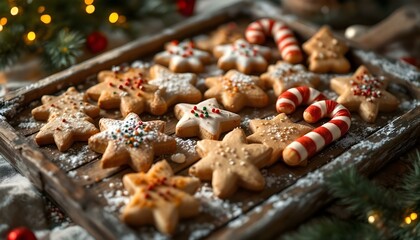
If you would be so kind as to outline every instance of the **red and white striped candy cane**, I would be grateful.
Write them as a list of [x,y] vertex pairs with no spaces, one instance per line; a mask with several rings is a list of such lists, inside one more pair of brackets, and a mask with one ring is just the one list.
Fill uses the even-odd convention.
[[290,63],[298,63],[302,61],[302,53],[297,41],[292,31],[284,23],[268,18],[264,18],[253,22],[249,24],[245,32],[245,36],[248,42],[255,44],[261,44],[265,42],[265,36],[272,36],[275,41],[283,59],[284,60]]
[[328,99],[322,93],[315,89],[310,87],[304,86],[289,89],[281,94],[278,98],[276,105],[276,110],[280,113],[284,113],[289,114],[295,111],[296,107],[302,104],[308,105],[314,102]]
[[347,108],[333,100],[323,100],[312,103],[305,111],[303,115],[305,120],[310,123],[313,123],[324,117],[331,117],[330,121],[299,138],[294,141],[285,148],[283,152],[283,159],[285,163],[291,166],[296,166],[319,151],[325,146],[344,135],[349,130],[351,123],[351,115]]

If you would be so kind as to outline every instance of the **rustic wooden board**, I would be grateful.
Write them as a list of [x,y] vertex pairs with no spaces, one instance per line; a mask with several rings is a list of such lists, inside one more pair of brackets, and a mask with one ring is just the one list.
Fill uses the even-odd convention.
[[[75,85],[81,92],[96,83],[96,73],[111,66],[139,59],[150,62],[150,54],[160,50],[165,43],[173,39],[181,39],[205,33],[223,23],[234,20],[241,24],[245,24],[258,17],[268,17],[281,18],[300,34],[303,40],[315,32],[314,28],[288,15],[279,15],[280,10],[267,3],[242,2],[229,7],[221,11],[192,18],[184,23],[153,37],[141,39],[57,74],[51,76],[34,85],[9,94],[2,104],[0,124],[0,150],[15,167],[34,182],[37,187],[43,190],[67,212],[73,220],[83,226],[96,237],[100,239],[162,237],[153,227],[144,227],[137,229],[128,228],[118,220],[118,212],[128,199],[122,187],[121,177],[132,170],[124,166],[113,169],[100,169],[100,155],[89,150],[85,143],[75,144],[67,153],[61,153],[53,146],[37,147],[33,140],[42,124],[31,117],[30,110],[40,104],[39,98],[45,94],[58,94],[71,85]],[[174,237],[195,239],[204,237],[231,238],[239,239],[257,237],[270,237],[276,231],[284,231],[309,217],[314,211],[328,202],[328,198],[322,183],[324,176],[345,166],[357,165],[368,174],[376,171],[395,155],[414,144],[419,135],[419,108],[416,84],[420,77],[419,73],[364,51],[353,49],[349,55],[354,70],[361,62],[377,73],[390,76],[396,84],[392,84],[390,89],[402,102],[397,112],[381,115],[375,124],[366,124],[356,115],[352,115],[352,125],[348,134],[312,158],[307,167],[295,168],[288,167],[281,162],[262,170],[268,184],[264,191],[256,193],[241,190],[229,200],[221,200],[214,197],[208,183],[203,183],[196,195],[202,203],[202,212],[198,217],[181,222],[178,231]],[[196,139],[183,139],[177,138],[178,150],[187,156],[187,161],[181,165],[169,161],[176,174],[187,175],[188,167],[199,159],[194,149]],[[262,109],[247,108],[240,112],[242,119],[241,127],[249,134],[248,123],[251,118],[270,118],[276,114],[274,107],[275,98],[271,92],[271,105]],[[174,135],[176,121],[171,110],[166,115],[158,117],[147,114],[140,115],[143,120],[161,119],[167,122],[166,134]],[[328,80],[335,75],[323,74],[321,88],[328,97],[335,98],[336,94],[328,90]],[[216,73],[214,65],[207,67],[207,72],[200,75],[199,88],[203,90],[202,78]],[[300,108],[289,117],[295,122],[306,123],[301,120],[304,108]],[[122,118],[118,111],[101,111],[101,117]],[[329,120],[324,120],[312,126],[318,126]],[[155,159],[169,158],[171,156],[163,156]]]

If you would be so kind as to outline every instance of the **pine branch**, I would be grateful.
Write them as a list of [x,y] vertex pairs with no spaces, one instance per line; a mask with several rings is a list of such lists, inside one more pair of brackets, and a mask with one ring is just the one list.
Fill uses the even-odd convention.
[[0,48],[0,69],[4,69],[9,66],[13,64],[18,60],[21,55],[23,47],[23,42],[18,38],[23,32],[23,28],[19,27],[13,27],[15,28],[8,29],[1,32],[0,37],[0,43],[1,41]]
[[368,239],[372,240],[381,239],[381,237],[377,234],[376,230],[373,226],[357,222],[344,221],[336,219],[328,218],[323,218],[316,221],[306,224],[299,228],[298,232],[293,234],[288,235],[283,238],[285,240],[326,240],[324,239],[333,240],[345,240],[364,239]]

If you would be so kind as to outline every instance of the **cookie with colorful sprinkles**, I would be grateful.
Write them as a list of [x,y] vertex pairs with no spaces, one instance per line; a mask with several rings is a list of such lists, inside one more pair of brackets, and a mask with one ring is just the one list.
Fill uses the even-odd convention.
[[283,150],[285,149],[287,145],[291,143],[296,139],[313,130],[313,128],[305,125],[292,122],[287,116],[286,114],[282,113],[270,120],[259,119],[255,119],[251,120],[249,125],[251,130],[253,134],[247,137],[247,141],[253,143],[261,143],[273,149],[271,156],[270,161],[268,161],[268,166],[274,163],[281,158]]
[[279,61],[274,65],[270,65],[267,72],[261,75],[261,80],[263,80],[267,86],[273,87],[274,92],[277,96],[279,95],[288,89],[300,86],[316,87],[319,84],[320,80],[319,76],[313,73],[307,71],[303,65],[299,64],[294,65],[283,61]]
[[133,173],[124,175],[123,179],[124,187],[132,196],[129,202],[122,212],[121,219],[126,223],[132,226],[138,226],[154,224],[160,232],[168,235],[173,234],[176,230],[177,225],[180,218],[189,218],[199,214],[200,201],[192,196],[200,186],[200,182],[197,178],[180,176],[174,176],[173,171],[167,162],[164,160],[154,164],[147,173]]
[[128,165],[137,172],[144,172],[149,169],[153,162],[154,156],[165,154],[173,154],[176,150],[176,142],[174,138],[164,134],[165,121],[155,121],[143,122],[137,114],[133,113],[129,113],[124,120],[115,120],[106,118],[102,118],[99,122],[101,132],[90,137],[88,142],[91,149],[96,152],[103,153],[101,160],[101,164],[102,168],[107,168],[116,167],[124,165]]
[[195,176],[206,181],[212,180],[213,193],[220,198],[227,198],[231,196],[235,193],[238,187],[253,191],[260,191],[264,189],[265,183],[265,179],[258,169],[267,165],[271,155],[272,149],[262,144],[248,144],[246,140],[246,136],[242,129],[236,128],[225,136],[222,141],[210,140],[202,140],[197,142],[196,150],[202,159],[193,165],[189,170],[190,175]]
[[168,67],[171,71],[179,73],[186,72],[191,72],[196,73],[203,72],[205,64],[208,64],[211,60],[211,55],[205,51],[199,50],[195,48],[193,42],[185,40],[179,43],[178,41],[172,41],[166,45],[166,50],[155,55],[154,61],[158,64]]
[[374,123],[379,112],[390,112],[394,111],[398,108],[399,102],[397,98],[387,91],[385,90],[388,83],[386,79],[382,76],[373,76],[363,64],[356,71],[352,77],[341,77],[333,78],[330,82],[330,88],[340,95],[337,100],[337,102],[345,106],[351,111],[357,111],[363,120],[369,123]]
[[155,115],[163,115],[167,110],[167,104],[163,96],[166,89],[157,86],[148,84],[146,79],[141,72],[133,75],[133,71],[130,71],[130,67],[129,71],[108,75],[102,79],[100,72],[98,76],[103,81],[89,88],[86,92],[89,97],[90,98],[98,102],[99,107],[103,109],[120,109],[122,116],[126,116],[131,112],[138,114],[145,112],[148,112]]
[[257,73],[261,73],[266,71],[268,65],[268,61],[271,57],[271,52],[270,48],[262,46],[249,43],[243,39],[237,39],[234,43],[230,44],[216,46],[213,51],[214,56],[218,59],[217,66],[223,70],[227,71],[233,69],[235,69],[245,74]]
[[209,89],[204,94],[205,98],[216,98],[221,103],[222,103],[226,110],[234,112],[238,112],[245,107],[252,107],[261,108],[267,106],[269,102],[269,98],[265,91],[262,88],[264,84],[259,77],[247,75],[241,73],[235,70],[231,70],[224,75],[225,76],[210,77],[205,80],[205,84]]
[[176,126],[176,135],[180,137],[192,137],[197,136],[202,139],[219,139],[221,133],[229,131],[240,125],[241,118],[239,115],[222,109],[215,98],[212,98],[196,104],[177,104],[174,109],[175,115],[179,120]]
[[195,74],[191,73],[174,73],[165,67],[159,65],[155,65],[150,68],[150,79],[148,82],[149,84],[158,86],[165,89],[164,97],[169,107],[179,102],[186,103],[196,103],[202,100],[202,95],[201,93],[195,86],[197,78]]
[[42,127],[35,137],[36,143],[41,146],[55,143],[59,151],[66,151],[76,141],[87,141],[89,137],[98,132],[99,132],[93,123],[93,119],[99,115],[99,108],[86,102],[86,98],[84,94],[77,91],[74,87],[70,87],[66,92],[59,96],[52,96],[46,95],[41,98],[43,105],[42,105],[33,109],[31,113],[36,120],[47,120],[47,123]]

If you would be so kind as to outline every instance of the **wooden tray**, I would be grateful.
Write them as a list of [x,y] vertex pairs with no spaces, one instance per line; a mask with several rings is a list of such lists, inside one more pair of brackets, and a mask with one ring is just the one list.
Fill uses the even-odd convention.
[[[41,96],[45,94],[58,94],[70,86],[75,86],[82,91],[95,84],[97,73],[101,70],[108,69],[115,65],[140,59],[150,59],[151,54],[161,50],[165,43],[174,39],[181,39],[208,32],[221,24],[233,21],[248,23],[257,18],[264,17],[273,17],[288,23],[299,35],[302,41],[312,35],[316,28],[292,16],[284,14],[281,10],[268,3],[247,1],[232,5],[220,11],[191,18],[182,23],[155,36],[140,39],[44,79],[37,83],[10,93],[1,103],[0,132],[0,150],[9,162],[63,208],[74,221],[82,226],[98,239],[115,239],[157,237],[164,237],[152,227],[130,228],[118,220],[118,211],[127,199],[121,183],[121,177],[132,170],[124,167],[102,170],[99,166],[99,155],[89,150],[86,144],[82,143],[75,144],[67,153],[59,153],[54,146],[38,147],[33,140],[42,123],[34,121],[30,114],[30,110],[39,105]],[[202,201],[202,213],[195,218],[180,222],[175,238],[185,238],[194,239],[207,237],[229,239],[267,238],[295,226],[307,218],[330,200],[323,183],[325,176],[345,167],[356,166],[365,174],[370,174],[378,170],[392,158],[418,143],[420,132],[420,115],[418,82],[420,78],[420,73],[402,64],[394,63],[372,53],[352,48],[350,54],[353,70],[360,64],[365,64],[373,73],[389,76],[393,81],[390,91],[402,101],[397,112],[389,114],[381,114],[375,124],[366,124],[354,113],[351,129],[348,134],[325,149],[310,160],[306,168],[291,168],[282,163],[278,163],[262,171],[267,181],[266,189],[258,194],[240,190],[229,200],[221,200],[214,197],[208,183],[204,183],[196,195]],[[171,163],[176,174],[187,175],[188,167],[199,158],[194,150],[195,139],[178,139],[178,150],[187,156],[187,162],[182,164]],[[242,126],[249,134],[248,123],[249,119],[270,117],[276,115],[273,96],[271,105],[263,109],[246,109],[240,112],[243,118]],[[173,134],[176,122],[171,110],[166,115],[159,117],[142,114],[142,120],[159,119],[167,120],[166,134]],[[337,96],[328,89],[328,81],[333,75],[323,74],[322,78],[324,93],[331,97]],[[290,116],[294,122],[302,121],[302,109]],[[119,113],[102,111],[101,116],[119,118]]]

